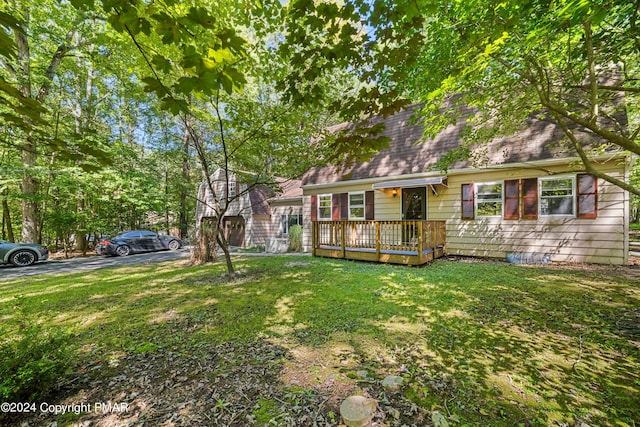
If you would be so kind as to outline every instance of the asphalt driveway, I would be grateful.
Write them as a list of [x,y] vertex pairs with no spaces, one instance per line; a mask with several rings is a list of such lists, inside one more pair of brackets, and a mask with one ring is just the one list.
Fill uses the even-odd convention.
[[92,256],[83,258],[77,258],[57,260],[50,260],[32,265],[28,267],[14,267],[10,265],[0,265],[0,281],[47,274],[64,273],[73,273],[111,267],[168,261],[190,257],[190,251],[187,247],[176,251],[167,251],[137,254],[121,257]]

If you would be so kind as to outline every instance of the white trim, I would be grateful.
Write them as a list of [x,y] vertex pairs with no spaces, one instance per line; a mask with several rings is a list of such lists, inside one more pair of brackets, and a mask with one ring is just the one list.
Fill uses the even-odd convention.
[[[563,174],[561,175],[548,176],[542,177],[538,177],[538,207],[539,217],[554,217],[577,218],[577,174]],[[542,210],[542,203],[543,199],[542,194],[542,181],[564,180],[565,179],[571,179],[572,203],[572,214],[544,214]]]
[[372,184],[372,190],[380,190],[392,188],[404,188],[425,187],[428,185],[435,185],[437,184],[446,185],[447,176],[441,176],[409,179],[390,181],[386,181]]
[[[347,197],[348,201],[348,219],[351,220],[365,220],[366,216],[366,196],[364,191],[360,191],[356,192],[349,192]],[[352,216],[351,211],[351,195],[362,195],[362,213],[363,213],[361,217]],[[359,208],[361,206],[354,206]]]
[[[328,220],[332,220],[333,199],[333,195],[330,193],[326,194],[319,194],[318,197],[317,216],[318,220],[322,220],[324,221]],[[329,216],[328,218],[324,217],[321,216],[321,198],[323,197],[328,197],[329,199]]]
[[[488,166],[481,168],[463,168],[448,171],[447,175],[449,176],[483,172],[506,170],[512,169],[525,170],[529,169],[539,171],[541,167],[561,165],[568,165],[582,160],[578,157],[569,157],[571,158],[549,159],[536,161],[512,163]],[[417,178],[424,178],[442,176],[441,172],[423,172],[411,174],[348,180],[317,184],[307,184],[302,186],[303,191],[310,190],[317,190],[336,187],[352,185],[369,184],[393,180],[394,179],[401,180]],[[617,159],[629,158],[629,156],[623,153],[613,153],[611,154],[598,156],[591,159],[594,162],[604,162]],[[306,196],[311,193],[305,193]]]
[[[504,180],[495,181],[479,182],[474,183],[474,215],[475,219],[480,218],[503,218],[504,214]],[[500,200],[501,206],[499,215],[480,215],[478,212],[478,204],[479,200],[478,195],[478,186],[483,185],[489,186],[496,185],[500,185]],[[490,200],[486,202],[492,202],[495,200]]]

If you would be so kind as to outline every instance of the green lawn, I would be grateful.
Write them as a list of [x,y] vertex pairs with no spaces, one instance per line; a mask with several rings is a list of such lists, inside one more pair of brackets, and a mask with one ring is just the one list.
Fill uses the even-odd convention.
[[[452,426],[538,426],[561,425],[640,426],[640,287],[634,267],[572,269],[518,266],[498,263],[439,260],[421,269],[300,257],[253,257],[235,259],[241,277],[230,283],[223,280],[224,265],[189,267],[177,262],[103,270],[80,275],[63,275],[0,281],[0,339],[11,340],[21,336],[30,323],[71,336],[72,368],[46,402],[50,403],[118,399],[130,405],[126,413],[36,414],[40,422],[57,420],[60,427],[81,420],[112,416],[109,426],[142,423],[175,425],[314,425],[339,425],[339,402],[350,394],[365,393],[379,400],[376,420],[387,425],[430,425],[433,410],[443,414]],[[379,381],[389,374],[404,376],[404,383],[398,391],[384,389]],[[151,401],[169,390],[175,409]],[[29,418],[6,418],[16,422]]]

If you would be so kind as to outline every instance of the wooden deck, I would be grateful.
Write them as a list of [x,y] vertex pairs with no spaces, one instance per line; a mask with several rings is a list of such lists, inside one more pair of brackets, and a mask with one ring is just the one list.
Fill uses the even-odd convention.
[[313,229],[313,245],[312,250],[314,256],[410,265],[422,265],[445,254],[445,221],[404,220],[406,221],[314,221],[312,225]]

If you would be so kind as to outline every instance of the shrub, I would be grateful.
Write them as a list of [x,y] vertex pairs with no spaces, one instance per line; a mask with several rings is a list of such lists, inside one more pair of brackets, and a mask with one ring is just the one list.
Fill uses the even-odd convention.
[[54,388],[58,379],[67,373],[70,366],[71,355],[69,343],[69,337],[58,331],[48,331],[37,325],[30,325],[18,333],[19,336],[0,342],[0,401],[8,401],[21,402],[34,401],[44,396]]
[[302,252],[302,230],[303,230],[301,225],[292,225],[289,230],[289,251]]

